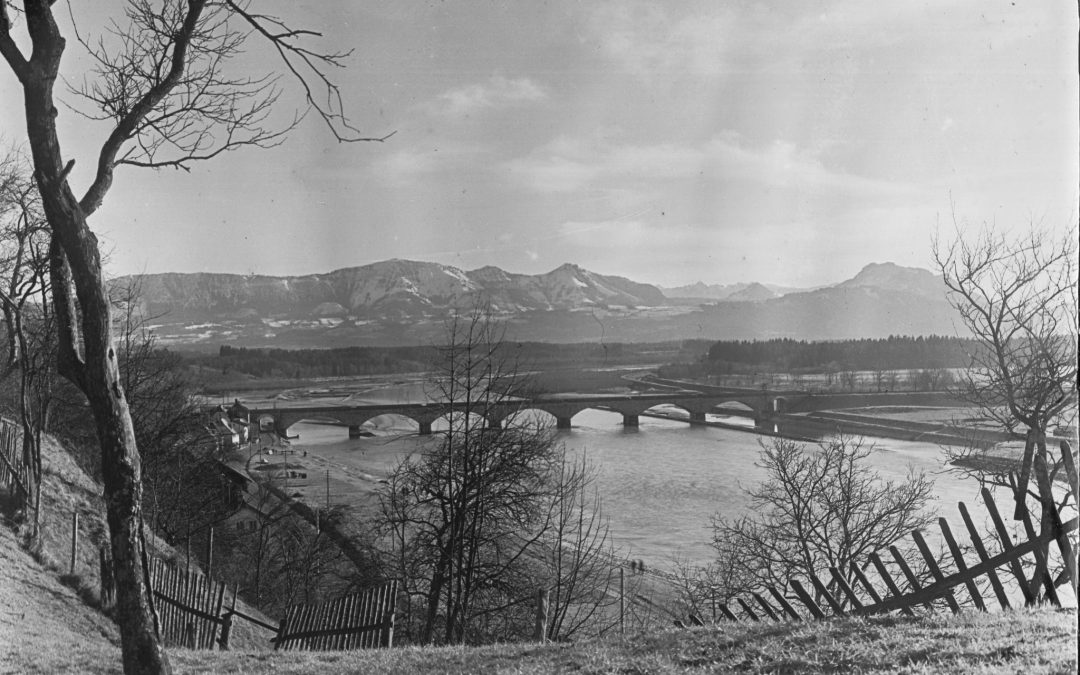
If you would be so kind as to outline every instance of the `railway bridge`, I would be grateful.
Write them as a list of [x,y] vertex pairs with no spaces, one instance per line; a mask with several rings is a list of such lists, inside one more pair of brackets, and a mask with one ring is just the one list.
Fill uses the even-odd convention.
[[[381,415],[396,415],[416,421],[421,435],[431,434],[433,422],[452,413],[469,412],[482,414],[487,426],[498,427],[508,418],[529,410],[538,410],[554,416],[558,429],[570,428],[572,419],[577,413],[590,408],[616,412],[622,414],[624,427],[637,427],[641,414],[656,406],[665,405],[676,407],[688,412],[690,424],[705,422],[707,413],[741,413],[754,418],[756,427],[765,428],[767,420],[775,411],[776,402],[769,392],[755,392],[705,393],[693,391],[629,394],[556,394],[502,401],[491,404],[461,401],[386,403],[351,403],[347,402],[317,405],[288,402],[246,404],[252,423],[271,419],[278,434],[287,435],[288,428],[300,421],[328,422],[348,426],[351,437],[360,436],[363,423]],[[733,411],[731,403],[742,405]]]

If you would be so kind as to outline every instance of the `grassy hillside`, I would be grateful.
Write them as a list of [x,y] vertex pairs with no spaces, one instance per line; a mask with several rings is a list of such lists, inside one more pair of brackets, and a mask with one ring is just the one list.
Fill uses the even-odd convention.
[[[814,673],[849,672],[872,673],[1024,673],[1030,675],[1077,672],[1076,612],[1046,608],[994,614],[969,613],[956,617],[850,619],[816,623],[770,625],[766,624],[670,631],[575,645],[511,644],[477,648],[411,648],[358,652],[204,652],[170,649],[171,662],[178,673],[256,673],[329,675],[336,673],[557,673],[561,672],[642,674],[727,672],[764,673]],[[6,650],[0,651],[0,670],[15,672],[61,672],[118,673],[119,650],[105,641],[90,637],[66,643],[70,648],[41,652],[41,661],[11,661]],[[60,641],[73,631],[65,630],[55,636]]]
[[1077,664],[1077,626],[1075,610],[1042,609],[994,614],[970,613],[955,617],[849,619],[818,623],[745,625],[664,632],[576,645],[539,645],[518,644],[476,648],[413,648],[387,651],[315,654],[299,653],[256,655],[237,653],[213,655],[186,651],[173,653],[174,662],[182,672],[201,673],[430,673],[674,673],[737,672],[760,673],[869,672],[926,673],[1076,673]]
[[[56,585],[64,589],[64,602],[69,595],[81,606],[70,607],[68,612],[51,612],[50,622],[69,614],[77,625],[84,623],[82,618],[88,610],[94,616],[92,633],[101,632],[106,638],[105,645],[118,639],[113,622],[96,609],[100,585],[99,547],[108,543],[101,483],[86,473],[59,442],[47,435],[43,440],[42,457],[41,542],[34,552],[23,550],[24,537],[21,531],[26,527],[8,519],[9,510],[1,508],[3,540],[0,544],[13,563],[17,560],[24,577],[13,588],[21,589],[26,607],[45,606],[60,597],[55,590]],[[235,624],[231,642],[239,648],[254,650],[270,648],[267,631],[242,621]],[[148,546],[153,556],[176,561],[182,560],[182,555],[148,531]],[[72,515],[79,513],[79,539],[74,574],[70,573],[70,556]],[[5,647],[5,628],[3,606],[7,604],[8,594],[0,594],[0,650]],[[237,607],[246,613],[264,618],[258,611],[240,602]],[[0,651],[0,673],[10,672]],[[0,563],[0,577],[8,566]],[[57,672],[54,668],[44,672]]]
[[[989,614],[974,612],[917,618],[887,617],[792,624],[727,625],[689,630],[671,630],[571,645],[508,644],[477,648],[410,648],[344,653],[266,652],[264,635],[235,641],[239,649],[229,652],[169,650],[176,671],[183,673],[531,673],[568,672],[600,673],[809,672],[985,673],[1075,673],[1077,665],[1077,615],[1075,609],[1041,609]],[[89,543],[105,536],[100,514],[100,488],[54,443],[46,448],[46,523],[49,530],[44,553],[35,557],[22,548],[12,528],[0,527],[0,673],[120,673],[117,630],[110,620],[83,602],[96,585],[95,550]],[[86,544],[79,559],[80,578],[59,582],[68,562],[56,563],[66,551],[71,509],[81,511]]]

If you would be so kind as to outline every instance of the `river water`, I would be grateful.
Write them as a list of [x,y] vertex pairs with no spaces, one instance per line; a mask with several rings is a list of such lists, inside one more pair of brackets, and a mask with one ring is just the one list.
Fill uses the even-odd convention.
[[[670,568],[676,557],[702,565],[710,559],[711,520],[715,513],[731,519],[746,514],[751,505],[743,490],[763,480],[765,472],[756,465],[763,437],[751,432],[693,425],[674,420],[641,417],[639,428],[623,428],[620,414],[588,409],[574,416],[572,429],[558,431],[558,438],[572,452],[584,452],[599,467],[599,484],[605,515],[609,518],[613,540],[623,554],[655,566]],[[348,439],[346,428],[305,423],[294,425],[291,431],[300,435],[292,444],[294,450],[310,453],[303,461],[320,476],[326,471],[326,487],[334,499],[372,505],[378,478],[385,475],[397,460],[434,438],[415,436],[415,424],[389,416],[375,420],[372,437]],[[928,508],[958,522],[957,500],[975,506],[978,484],[944,471],[941,448],[935,444],[872,438],[875,448],[869,459],[884,480],[903,480],[910,470],[927,472],[935,481],[936,499]],[[324,488],[320,479],[304,490],[308,499],[316,499]]]

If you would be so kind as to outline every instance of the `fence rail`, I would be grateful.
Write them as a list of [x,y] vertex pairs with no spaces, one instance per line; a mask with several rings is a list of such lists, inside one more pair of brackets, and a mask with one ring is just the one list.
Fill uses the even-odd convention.
[[[912,536],[933,581],[923,587],[907,561],[895,546],[889,548],[889,553],[902,578],[898,581],[877,553],[871,554],[863,567],[852,562],[848,576],[835,567],[828,569],[828,582],[817,574],[809,574],[809,589],[798,579],[789,579],[790,593],[786,594],[771,585],[750,594],[752,602],[741,596],[717,605],[719,616],[728,621],[761,621],[758,611],[773,621],[803,620],[802,611],[816,620],[832,616],[863,615],[895,611],[911,614],[914,607],[921,605],[931,608],[934,601],[944,601],[954,613],[961,611],[955,591],[963,590],[977,608],[984,610],[995,601],[1005,610],[1011,605],[998,572],[1004,570],[1016,581],[1025,603],[1032,603],[1042,585],[1049,600],[1058,604],[1054,581],[1046,574],[1026,578],[1021,561],[1022,556],[1032,554],[1042,563],[1044,547],[1056,542],[1066,564],[1063,574],[1076,594],[1075,567],[1068,562],[1076,560],[1067,535],[1080,527],[1080,521],[1076,517],[1062,524],[1056,516],[1055,525],[1036,537],[1030,519],[1024,523],[1029,540],[1013,545],[989,489],[983,488],[982,497],[997,534],[1001,551],[990,556],[964,502],[958,506],[979,563],[969,565],[947,520],[941,517],[937,523],[957,572],[946,575],[939,566],[921,532],[913,531]],[[984,578],[988,581],[993,597],[987,600],[977,582]],[[871,567],[880,578],[884,593],[880,592],[867,575]]]
[[8,489],[23,506],[29,493],[29,468],[24,461],[22,450],[19,440],[20,430],[18,425],[5,417],[0,417],[0,485]]
[[158,558],[150,558],[151,581],[162,639],[167,646],[180,646],[195,649],[213,649],[217,640],[219,630],[227,622],[221,612],[225,589],[225,585],[190,570],[173,566]]
[[398,586],[395,580],[383,585],[318,605],[296,605],[289,608],[281,624],[275,643],[275,649],[286,650],[298,649],[315,650],[345,650],[363,648],[392,647],[394,620]]

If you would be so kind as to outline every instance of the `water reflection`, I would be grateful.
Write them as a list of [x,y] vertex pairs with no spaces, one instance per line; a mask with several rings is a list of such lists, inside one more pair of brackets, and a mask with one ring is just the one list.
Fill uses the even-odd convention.
[[[710,559],[711,518],[715,514],[734,519],[747,513],[750,505],[741,488],[751,486],[764,479],[764,471],[756,465],[762,437],[752,433],[713,427],[691,426],[682,421],[642,417],[638,429],[623,427],[621,414],[588,409],[574,416],[572,429],[557,431],[557,437],[573,453],[585,452],[599,467],[599,486],[615,540],[627,555],[667,568],[675,555],[703,563]],[[340,471],[371,482],[365,490],[343,483],[333,485],[333,494],[354,494],[357,501],[370,503],[374,482],[400,459],[434,441],[434,437],[418,437],[415,423],[399,416],[389,415],[376,418],[364,426],[371,436],[350,440],[344,427],[300,423],[291,429],[300,436],[292,445],[306,450],[335,477]],[[941,449],[935,444],[874,438],[873,464],[885,480],[902,480],[911,469],[933,475],[937,500],[929,508],[955,520],[957,500],[973,505],[977,498],[978,484],[944,472]],[[724,416],[723,421],[753,425],[745,418]]]

